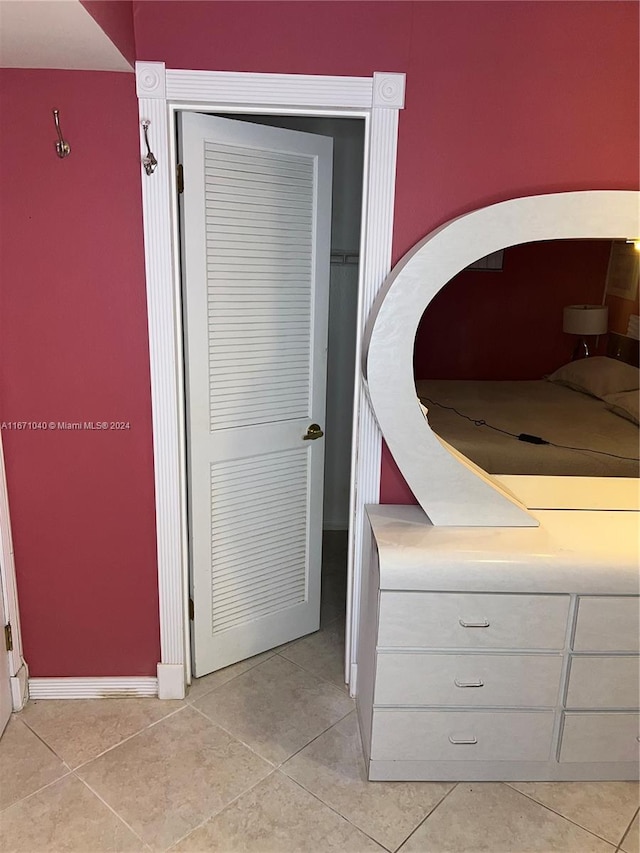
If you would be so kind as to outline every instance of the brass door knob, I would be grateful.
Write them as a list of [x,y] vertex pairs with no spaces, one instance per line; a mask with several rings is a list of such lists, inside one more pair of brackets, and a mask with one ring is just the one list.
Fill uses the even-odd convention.
[[303,437],[303,440],[315,440],[321,438],[324,434],[322,429],[318,424],[312,423],[308,428],[306,433]]

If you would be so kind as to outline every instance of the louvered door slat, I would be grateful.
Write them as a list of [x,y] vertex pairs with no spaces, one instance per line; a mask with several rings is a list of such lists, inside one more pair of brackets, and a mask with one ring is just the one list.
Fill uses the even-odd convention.
[[[240,467],[240,462],[236,460],[225,470],[221,470],[216,462],[217,475],[221,478],[232,479],[239,489],[245,481],[252,487],[257,494],[263,481],[266,487],[272,488],[277,485],[283,487],[288,486],[292,491],[305,485],[306,481],[306,472],[298,467],[285,470],[276,463],[289,462],[294,461],[278,454],[273,454],[275,464],[271,466],[261,466],[252,471],[246,467]],[[234,503],[238,496],[238,491],[226,488],[217,488],[213,487],[211,495],[216,509],[224,507],[227,503]]]
[[303,176],[309,176],[309,166],[308,159],[303,156],[298,158],[294,155],[290,156],[286,153],[280,153],[276,151],[261,151],[254,148],[231,147],[224,144],[208,141],[206,144],[207,152],[212,152],[216,154],[219,162],[231,170],[238,171],[247,170],[253,173],[257,170],[267,173],[290,174],[298,172]]
[[[265,524],[266,518],[260,525],[240,527],[237,523],[237,517],[233,521],[233,530],[227,529],[227,535],[212,536],[212,542],[215,542],[216,553],[218,560],[214,566],[214,574],[217,565],[221,565],[220,559],[227,553],[232,552],[239,554],[249,554],[253,552],[256,539],[260,541],[264,547],[270,540],[284,543],[289,535],[291,524],[303,523],[305,515],[305,495],[300,498],[298,510],[293,512],[285,513],[283,511],[270,513],[269,524]],[[275,511],[278,507],[272,507]]]
[[[260,382],[264,379],[269,379],[273,386],[283,385],[287,386],[292,384],[296,384],[299,381],[306,381],[303,371],[297,372],[291,369],[287,374],[283,374],[274,369],[265,368],[264,370],[256,369],[252,373],[260,377]],[[217,386],[221,392],[226,384],[232,386],[237,382],[232,377],[227,379],[217,381]]]
[[215,236],[209,239],[214,240],[226,237],[233,239],[240,239],[248,235],[261,240],[267,238],[274,237],[281,239],[290,235],[296,245],[299,238],[303,238],[307,228],[302,224],[298,226],[294,224],[286,228],[280,224],[272,221],[266,222],[264,220],[258,223],[244,223],[241,218],[232,218],[218,214],[210,214],[206,222],[211,228],[215,227]]
[[205,183],[212,183],[218,179],[222,182],[220,186],[225,187],[229,182],[241,184],[242,178],[247,178],[257,185],[264,185],[268,188],[278,186],[313,189],[313,166],[310,170],[300,169],[272,168],[266,165],[257,158],[253,162],[229,164],[223,164],[219,159],[215,150],[207,149],[205,153]]
[[[304,493],[291,495],[288,501],[278,501],[264,504],[264,509],[261,509],[260,520],[255,522],[247,519],[239,519],[237,507],[230,507],[226,512],[222,511],[218,513],[217,520],[220,523],[226,522],[229,526],[234,525],[236,530],[252,529],[255,523],[258,529],[266,529],[278,513],[289,512],[294,515],[299,507],[305,507],[306,503]],[[212,535],[212,541],[220,542],[229,536],[229,532],[225,532],[224,527],[222,532]]]
[[[261,578],[264,573],[264,565],[258,560],[243,562],[242,580],[240,582],[235,571],[224,573],[219,573],[215,575],[215,579],[216,587],[219,593],[224,593],[228,587],[237,588],[242,584],[246,583],[250,585],[253,583],[253,578]],[[297,567],[301,559],[304,559],[304,550],[289,547],[281,555],[281,564],[278,571],[283,573],[293,567]]]
[[311,314],[308,309],[293,307],[287,308],[282,306],[278,311],[271,305],[261,310],[258,305],[253,308],[254,314],[249,320],[245,319],[243,310],[234,305],[226,309],[219,306],[216,310],[209,313],[210,324],[220,326],[220,330],[236,325],[248,326],[253,330],[269,330],[275,327],[285,327],[302,322],[309,323]]
[[259,603],[248,614],[246,608],[238,612],[226,614],[224,618],[218,618],[218,634],[222,631],[241,628],[242,626],[261,618],[280,612],[300,603],[301,599],[298,588],[289,589],[291,591],[284,592],[275,600],[271,597],[262,596]]
[[[298,567],[301,560],[305,560],[306,547],[299,544],[289,544],[284,547],[276,545],[269,548],[261,549],[259,555],[257,554],[243,563],[242,577],[249,577],[254,572],[261,574],[264,572],[264,554],[270,559],[275,552],[282,561],[282,565],[294,564]],[[227,580],[232,579],[237,582],[238,576],[237,567],[235,565],[225,571],[218,571],[212,575],[212,582],[224,584]]]
[[247,171],[253,174],[258,173],[282,175],[287,176],[298,174],[302,179],[308,178],[310,172],[308,159],[283,156],[277,156],[277,152],[262,152],[251,149],[244,150],[212,142],[206,143],[207,154],[216,156],[219,167],[238,172]]
[[220,310],[225,310],[231,306],[233,310],[241,312],[247,302],[257,305],[264,303],[268,304],[273,310],[278,310],[279,305],[284,308],[291,307],[297,308],[306,306],[307,302],[304,293],[298,293],[289,289],[280,289],[264,284],[259,288],[249,283],[238,283],[236,288],[217,286],[217,301]]
[[[278,575],[277,570],[280,566],[280,549],[284,544],[303,546],[306,539],[306,511],[293,514],[281,504],[291,490],[291,478],[283,475],[283,467],[300,482],[301,506],[304,511],[308,473],[308,460],[306,451],[301,449],[278,454],[268,462],[280,462],[280,467],[263,467],[262,481],[257,488],[253,480],[244,476],[253,466],[253,460],[239,460],[233,465],[226,465],[224,476],[217,476],[216,465],[211,465],[212,575],[232,567],[239,581],[243,580],[243,560],[250,560],[258,545],[260,549],[262,575],[270,580],[266,585],[244,585],[238,588],[235,595],[217,599],[215,581],[213,587],[213,631],[222,630],[231,621],[237,624],[241,614],[248,620],[254,619],[257,611],[263,615],[271,610],[264,602],[269,601],[276,610],[304,600],[306,585],[306,554],[301,557],[286,575]],[[239,529],[237,522],[262,494],[268,495],[272,509],[271,520],[266,529]],[[218,510],[236,506],[236,513],[230,518]],[[264,549],[276,543],[280,546],[276,551],[269,552]]]
[[[255,500],[260,502],[261,510],[267,511],[281,506],[288,505],[289,499],[293,502],[304,505],[305,499],[306,483],[298,481],[292,484],[288,493],[288,498],[286,502],[280,493],[277,497],[269,492],[269,488],[274,484],[264,478],[252,492]],[[222,524],[225,520],[229,520],[229,530],[234,522],[237,526],[242,519],[238,517],[238,511],[246,502],[246,496],[233,495],[233,497],[228,497],[224,503],[217,501],[216,520]],[[219,526],[218,535],[222,537],[226,532],[225,526]],[[226,514],[229,519],[224,519]]]
[[[221,536],[226,529],[223,525],[225,518],[225,511],[228,510],[229,530],[233,523],[238,524],[238,509],[246,504],[246,496],[234,495],[232,499],[228,497],[225,503],[218,502],[219,508],[216,513],[216,521],[221,523],[218,529]],[[254,499],[260,502],[261,508],[266,510],[283,505],[283,499],[281,493],[276,497],[270,493],[269,488],[273,485],[268,481],[262,481],[252,492]],[[303,504],[306,490],[306,483],[293,483],[288,494]]]

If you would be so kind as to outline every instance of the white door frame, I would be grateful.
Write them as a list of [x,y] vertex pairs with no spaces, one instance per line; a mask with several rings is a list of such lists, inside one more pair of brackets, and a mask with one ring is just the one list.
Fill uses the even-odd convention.
[[[188,604],[188,546],[186,505],[186,458],[177,194],[174,171],[176,114],[179,110],[338,116],[365,119],[365,150],[356,353],[360,353],[363,332],[373,301],[390,269],[395,186],[398,110],[404,107],[405,74],[376,72],[372,77],[344,77],[173,70],[158,62],[137,62],[136,71],[142,157],[147,151],[141,122],[148,121],[148,138],[158,165],[150,176],[141,168],[151,378],[161,653],[158,669],[158,695],[162,698],[182,698],[190,678],[190,650]],[[353,695],[356,690],[356,646],[363,533],[364,505],[379,501],[381,437],[366,396],[357,355],[352,462],[345,668]]]
[[[23,655],[13,546],[2,438],[0,433],[0,570],[1,577],[0,594],[3,600],[5,617],[11,629],[13,649],[7,653],[13,710],[18,711],[22,709],[27,697],[28,672]],[[0,654],[4,657],[5,652],[4,639],[4,624],[0,628],[2,632]]]

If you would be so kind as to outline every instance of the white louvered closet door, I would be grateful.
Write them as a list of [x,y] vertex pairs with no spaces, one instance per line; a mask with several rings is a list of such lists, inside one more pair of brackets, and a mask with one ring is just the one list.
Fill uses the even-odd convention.
[[195,675],[200,676],[319,629],[324,439],[303,440],[312,422],[324,428],[331,210],[332,140],[325,137],[191,113],[181,114],[180,150],[184,173],[182,204],[182,245],[187,413],[191,577],[194,617],[192,636]]

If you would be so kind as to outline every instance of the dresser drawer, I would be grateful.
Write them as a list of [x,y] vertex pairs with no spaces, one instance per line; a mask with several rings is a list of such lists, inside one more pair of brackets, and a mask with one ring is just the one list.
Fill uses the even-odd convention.
[[526,707],[553,706],[557,704],[563,657],[559,655],[501,655],[417,653],[378,653],[374,702],[385,705],[440,705],[474,707],[483,706]]
[[640,684],[640,675],[639,670],[640,658],[636,657],[588,656],[574,657],[571,662],[568,691],[566,703],[567,708],[589,708],[635,709],[639,707]]
[[640,599],[636,597],[603,597],[579,597],[577,622],[573,648],[578,651],[626,651],[637,652],[639,648],[640,616]]
[[619,713],[574,714],[567,712],[564,716],[564,723],[561,746],[560,759],[561,763],[582,762],[638,762],[640,744],[638,740],[640,718],[639,714]]
[[518,712],[472,711],[464,712],[375,709],[373,719],[371,760],[443,760],[546,761],[550,754],[554,716],[553,712]]
[[475,649],[502,648],[560,649],[564,648],[569,599],[567,595],[509,595],[405,592],[382,592],[380,598],[379,647],[469,648]]

